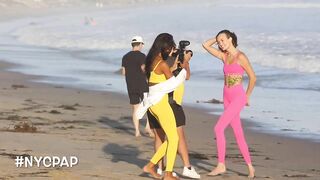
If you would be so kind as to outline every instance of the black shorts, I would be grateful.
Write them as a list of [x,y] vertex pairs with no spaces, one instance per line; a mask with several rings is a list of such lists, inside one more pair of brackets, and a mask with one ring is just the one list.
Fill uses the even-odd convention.
[[129,93],[128,95],[130,100],[130,104],[135,105],[140,103],[141,101],[142,103],[143,97],[143,93]]
[[[173,111],[175,118],[176,122],[176,126],[178,127],[182,126],[186,124],[186,119],[182,106],[176,103],[172,103],[174,104],[170,104],[171,107]],[[161,128],[161,126],[156,118],[148,110],[147,113],[148,119],[150,126],[151,129],[157,129]]]

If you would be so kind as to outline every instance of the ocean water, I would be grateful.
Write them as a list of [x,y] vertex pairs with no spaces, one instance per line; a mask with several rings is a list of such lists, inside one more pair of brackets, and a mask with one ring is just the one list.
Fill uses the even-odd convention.
[[[193,1],[169,3],[155,3],[147,6],[140,4],[118,8],[98,8],[94,11],[60,14],[35,18],[25,18],[18,20],[0,23],[0,59],[22,65],[9,70],[25,73],[44,76],[39,82],[50,83],[103,91],[112,91],[126,93],[124,78],[116,73],[120,68],[122,56],[130,49],[130,38],[134,35],[142,35],[145,40],[145,47],[143,51],[147,53],[156,35],[162,32],[168,32],[172,34],[177,42],[183,39],[191,40],[190,49],[194,50],[194,56],[191,62],[192,78],[186,84],[185,104],[207,109],[211,113],[220,115],[223,109],[222,105],[212,104],[196,103],[197,100],[204,101],[214,98],[221,100],[223,84],[222,63],[205,52],[201,47],[201,43],[223,29],[230,29],[238,35],[239,49],[246,53],[254,69],[258,79],[256,87],[251,98],[251,106],[246,108],[240,116],[258,124],[255,129],[261,131],[320,141],[320,50],[316,47],[320,42],[320,2],[314,0],[270,1],[262,2],[257,0],[243,1]],[[85,19],[93,17],[97,25],[86,24]]]

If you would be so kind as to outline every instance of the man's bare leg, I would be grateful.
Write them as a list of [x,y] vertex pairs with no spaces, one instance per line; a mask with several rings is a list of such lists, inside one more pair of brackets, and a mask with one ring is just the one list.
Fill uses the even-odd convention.
[[140,119],[136,118],[135,114],[138,108],[139,104],[135,104],[131,106],[133,107],[132,115],[132,118],[135,130],[135,136],[137,137],[141,136],[141,134],[139,128],[139,120]]

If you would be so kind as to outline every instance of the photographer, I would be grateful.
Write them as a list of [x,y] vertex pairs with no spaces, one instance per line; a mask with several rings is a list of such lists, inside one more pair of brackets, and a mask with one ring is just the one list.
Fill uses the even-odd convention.
[[[151,174],[155,179],[159,179],[162,177],[155,171],[155,165],[166,155],[166,172],[162,179],[167,180],[175,180],[179,179],[173,176],[173,169],[175,162],[176,154],[178,147],[179,140],[174,113],[169,103],[169,97],[168,93],[175,89],[184,81],[186,77],[185,62],[181,64],[182,69],[178,76],[174,77],[166,61],[175,48],[175,43],[172,35],[167,33],[161,33],[156,38],[146,58],[146,74],[148,78],[149,89],[149,93],[143,102],[147,102],[140,105],[141,113],[139,110],[136,117],[141,117],[145,108],[145,103],[149,107],[149,111],[156,119],[165,133],[166,137],[166,141],[163,142],[157,150],[147,165],[143,166],[143,171]],[[170,91],[168,91],[168,87],[172,87]],[[165,90],[165,93],[161,92]]]
[[[191,165],[189,159],[188,150],[184,133],[184,129],[186,118],[182,106],[182,101],[184,93],[184,84],[181,84],[178,88],[169,94],[169,103],[172,109],[174,114],[179,138],[178,151],[184,165],[182,175],[186,177],[198,179],[200,178],[200,176]],[[184,68],[187,72],[186,80],[190,79],[190,70],[189,63],[194,53],[190,50],[185,50],[185,45],[189,45],[191,43],[184,43],[185,41],[181,41],[179,44],[179,48],[175,52],[171,54],[171,58],[167,60],[167,64],[172,67],[169,68],[175,76],[182,70],[181,64],[184,63]],[[147,111],[150,127],[150,128],[154,130],[155,138],[155,149],[156,151],[163,142],[164,142],[165,138],[165,134],[162,129],[156,118],[148,111]],[[158,168],[157,173],[161,175],[163,167],[163,163],[161,160],[158,164]]]

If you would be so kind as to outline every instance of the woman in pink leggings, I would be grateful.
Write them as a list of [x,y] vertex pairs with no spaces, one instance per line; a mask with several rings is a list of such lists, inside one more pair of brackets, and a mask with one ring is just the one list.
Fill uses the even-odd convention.
[[[256,81],[256,77],[247,57],[242,52],[237,49],[237,39],[236,35],[228,30],[224,30],[219,32],[216,36],[203,43],[203,47],[211,54],[222,61],[224,65],[223,69],[224,73],[224,78],[225,84],[223,92],[224,107],[224,111],[214,128],[214,130],[216,137],[218,157],[218,165],[207,175],[214,176],[226,173],[225,157],[226,151],[226,142],[224,132],[228,125],[231,125],[240,150],[248,167],[249,173],[248,177],[253,178],[255,171],[252,165],[250,154],[244,135],[240,119],[240,113],[245,105],[249,106],[249,100]],[[247,90],[245,91],[242,86],[242,77],[245,71],[249,78],[249,82]],[[215,44],[218,44],[218,49],[211,47]]]

